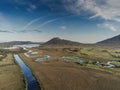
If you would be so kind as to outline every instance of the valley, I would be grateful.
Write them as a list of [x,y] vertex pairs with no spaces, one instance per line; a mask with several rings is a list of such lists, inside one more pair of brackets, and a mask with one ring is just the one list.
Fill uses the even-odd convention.
[[[37,79],[40,84],[41,87],[45,90],[68,90],[102,90],[112,90],[114,89],[119,90],[119,83],[120,72],[119,67],[107,67],[107,62],[113,60],[108,58],[102,60],[102,57],[100,60],[98,56],[90,58],[79,58],[77,57],[81,57],[78,53],[79,51],[74,53],[74,48],[77,49],[76,47],[72,47],[71,49],[72,51],[66,50],[65,52],[64,49],[66,47],[54,46],[55,47],[47,46],[43,47],[39,46],[41,47],[35,47],[28,50],[27,55],[27,56],[24,54],[19,54],[20,56],[29,67],[30,67]],[[98,66],[100,65],[95,64],[96,60],[97,60],[102,63],[103,66]],[[113,57],[113,59],[115,59],[115,61],[119,63],[119,58],[117,58],[117,59]],[[78,59],[81,60],[83,59],[85,61],[77,61]],[[102,53],[98,52],[101,57]],[[84,47],[83,50],[88,48]],[[106,53],[105,55],[106,57],[108,55]],[[47,59],[46,55],[49,56]],[[109,58],[113,56],[109,56],[108,54]],[[88,53],[88,51],[85,52]],[[92,50],[91,53],[93,53]],[[97,54],[96,52],[95,54]],[[64,60],[63,58],[64,56]],[[96,59],[97,57],[98,59]],[[87,88],[86,86],[87,84]],[[99,52],[99,49],[98,50]]]
[[120,90],[120,4],[120,0],[0,0],[0,90]]
[[[21,82],[21,84],[12,86],[13,90],[16,90],[13,88],[22,88],[19,90],[24,90],[28,87],[28,90],[32,90],[27,86],[34,84],[33,83],[29,83],[30,79],[26,80],[27,79],[26,75],[30,75],[29,73],[25,73],[28,71],[24,70],[23,64],[21,68],[20,68],[18,64],[19,61],[16,61],[13,57],[13,55],[18,54],[21,59],[30,69],[35,77],[38,83],[38,87],[39,87],[39,85],[42,90],[102,90],[118,90],[120,89],[119,85],[120,81],[120,53],[120,49],[118,48],[114,48],[102,46],[90,45],[79,44],[75,42],[74,46],[74,42],[68,41],[67,40],[61,41],[62,40],[57,38],[57,43],[53,43],[56,42],[56,37],[55,39],[51,39],[51,40],[44,44],[39,45],[35,44],[17,45],[14,46],[9,48],[1,49],[1,59],[0,63],[1,71],[2,72],[2,68],[7,71],[7,70],[14,74],[12,74],[8,76],[5,75],[7,72],[1,73],[1,79],[3,74],[4,78],[9,78],[6,80],[10,81],[9,79],[15,80],[15,83],[19,83]],[[10,77],[16,77],[15,75],[19,74],[20,75],[13,79]],[[70,45],[63,43],[66,42],[71,43]],[[10,82],[6,82],[6,86],[8,86]],[[8,89],[1,84],[3,88]]]

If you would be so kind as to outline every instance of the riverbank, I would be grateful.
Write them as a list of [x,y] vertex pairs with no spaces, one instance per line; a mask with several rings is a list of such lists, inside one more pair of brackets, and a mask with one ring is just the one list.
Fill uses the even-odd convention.
[[18,65],[16,64],[12,54],[8,54],[7,57],[0,61],[0,90],[26,90],[25,82],[23,73],[22,72]]

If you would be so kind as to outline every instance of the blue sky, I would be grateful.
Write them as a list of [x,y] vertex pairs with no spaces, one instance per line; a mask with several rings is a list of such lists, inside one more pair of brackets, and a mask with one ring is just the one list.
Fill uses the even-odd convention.
[[119,4],[120,2],[119,0],[1,0],[0,3],[0,41],[18,41],[22,40],[27,41],[25,40],[41,42],[46,41],[54,37],[58,37],[66,39],[80,42],[85,43],[95,43],[95,42],[103,40],[107,38],[115,36],[120,34],[120,6]]

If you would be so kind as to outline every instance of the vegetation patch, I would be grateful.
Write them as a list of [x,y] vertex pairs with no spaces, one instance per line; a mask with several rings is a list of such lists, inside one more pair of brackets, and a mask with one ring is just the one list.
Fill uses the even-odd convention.
[[24,76],[20,69],[16,64],[15,62],[12,54],[9,54],[5,53],[6,55],[7,56],[3,58],[0,62],[0,90],[25,90],[26,86],[25,88],[25,83]]

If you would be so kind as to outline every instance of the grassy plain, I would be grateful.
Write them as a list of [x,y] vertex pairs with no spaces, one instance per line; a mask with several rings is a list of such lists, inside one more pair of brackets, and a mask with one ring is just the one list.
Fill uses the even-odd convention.
[[76,56],[81,57],[87,59],[97,60],[103,62],[105,62],[111,60],[119,60],[120,58],[112,56],[111,53],[116,52],[116,50],[111,49],[87,47],[69,47],[67,46],[63,47],[58,46],[54,47],[49,46],[51,47],[43,47],[30,49],[39,53],[35,55],[49,55],[53,58],[49,61],[37,62],[33,61],[37,58],[28,58],[23,55],[25,54],[20,54],[20,56],[24,61],[31,69],[36,77],[38,81],[44,90],[120,90],[119,84],[120,82],[120,72],[119,68],[112,69],[100,67],[92,64],[83,65],[77,64],[73,62],[66,62],[60,59],[62,58],[59,57],[66,56]]
[[25,87],[24,78],[23,74],[18,66],[15,62],[12,54],[8,54],[7,56],[0,61],[0,90],[25,90]]
[[95,46],[95,47],[90,46],[92,47],[84,46],[85,47],[81,46],[83,47],[77,46],[71,46],[73,47],[69,46],[47,46],[43,47],[40,47],[36,49],[32,49],[40,53],[47,54],[53,57],[69,56],[75,56],[90,60],[94,60],[97,61],[95,60],[102,62],[100,61],[105,62],[115,60],[120,60],[120,49],[107,48],[103,47],[99,47]]

